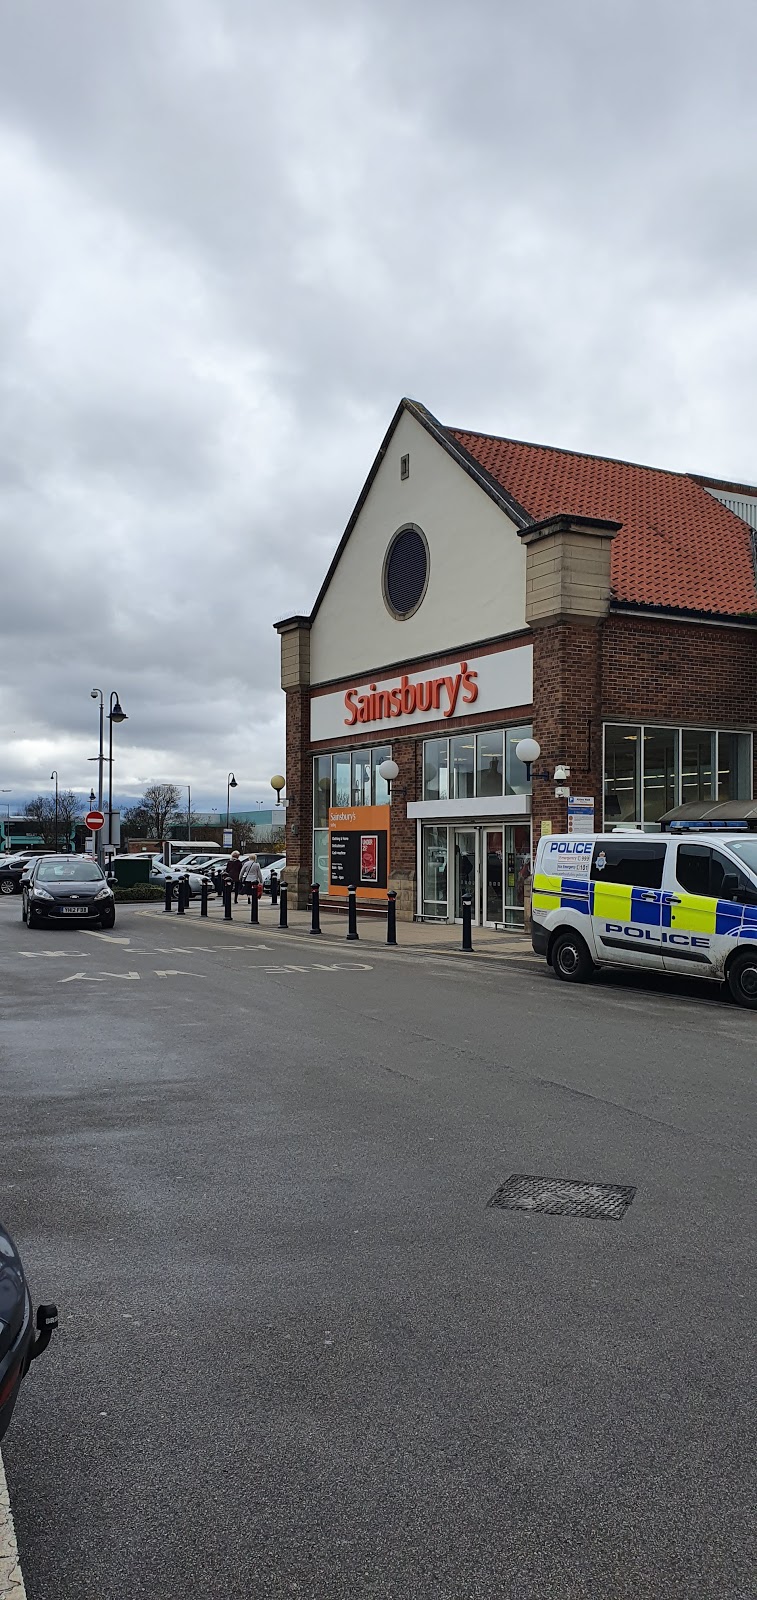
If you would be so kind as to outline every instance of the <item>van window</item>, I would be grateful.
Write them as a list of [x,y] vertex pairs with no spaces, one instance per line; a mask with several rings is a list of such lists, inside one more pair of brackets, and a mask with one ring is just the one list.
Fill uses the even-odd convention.
[[746,878],[732,862],[713,847],[695,844],[683,844],[678,846],[676,872],[677,882],[688,893],[715,898],[720,896],[723,878],[726,873],[738,878],[740,890],[751,887]]
[[626,840],[616,836],[612,841],[596,842],[593,853],[591,875],[594,881],[657,889],[661,888],[664,864],[667,846],[664,842],[657,843],[646,840]]

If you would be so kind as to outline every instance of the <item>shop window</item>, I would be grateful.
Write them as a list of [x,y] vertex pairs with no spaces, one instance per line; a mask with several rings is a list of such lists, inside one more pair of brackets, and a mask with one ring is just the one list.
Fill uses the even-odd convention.
[[674,728],[664,728],[648,726],[644,728],[643,749],[643,783],[644,805],[643,819],[645,824],[659,823],[661,816],[677,804],[677,760],[678,730]]
[[450,739],[450,756],[451,798],[456,799],[470,798],[474,796],[475,788],[475,738],[473,732]]
[[313,766],[313,820],[315,828],[323,828],[328,826],[328,813],[331,802],[331,755],[315,756]]
[[715,734],[707,730],[683,729],[681,737],[681,803],[703,802],[713,798],[714,742]]
[[445,800],[449,798],[448,767],[449,741],[445,738],[424,741],[423,800]]
[[333,755],[333,803],[335,807],[346,808],[352,804],[351,783],[351,760],[349,752],[342,752]]
[[371,752],[372,774],[372,785],[373,805],[385,805],[390,803],[390,787],[382,777],[378,770],[383,761],[391,757],[391,745],[375,748]]
[[328,829],[320,829],[313,832],[313,861],[312,865],[313,877],[312,882],[318,884],[322,891],[328,892]]
[[661,888],[667,843],[641,839],[637,840],[620,839],[616,842],[607,842],[595,844],[590,877],[597,882],[619,884],[628,886],[655,889]]
[[448,833],[446,827],[425,826],[422,831],[422,853],[423,917],[429,919],[446,920],[448,913],[448,893],[447,880],[448,858]]
[[505,730],[506,756],[506,794],[531,794],[531,783],[524,764],[518,760],[515,752],[518,744],[522,739],[532,737],[532,726],[511,727]]
[[628,726],[607,725],[605,729],[605,764],[604,779],[605,821],[608,827],[624,823],[635,823],[639,821],[640,765],[640,729]]
[[366,806],[371,804],[371,755],[370,750],[352,751],[351,762],[351,805],[356,806]]
[[503,730],[478,734],[476,741],[477,774],[476,781],[476,791],[479,796],[497,796],[503,794],[504,776],[503,753]]
[[718,800],[723,801],[750,798],[752,793],[751,780],[751,735],[744,733],[719,732],[717,736],[717,758]]

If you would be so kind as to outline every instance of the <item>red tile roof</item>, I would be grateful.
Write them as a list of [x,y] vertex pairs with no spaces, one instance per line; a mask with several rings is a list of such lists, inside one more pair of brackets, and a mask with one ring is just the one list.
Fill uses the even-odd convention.
[[[445,429],[450,438],[465,449],[535,522],[561,512],[622,522],[622,528],[612,545],[612,587],[615,600],[646,606],[723,615],[757,613],[757,589],[751,528],[689,475],[459,430]],[[707,480],[727,493],[731,486]]]

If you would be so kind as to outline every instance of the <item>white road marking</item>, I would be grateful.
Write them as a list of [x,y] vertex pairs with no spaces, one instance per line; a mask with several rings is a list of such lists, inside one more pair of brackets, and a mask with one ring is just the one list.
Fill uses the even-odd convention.
[[120,937],[89,929],[82,929],[88,936],[97,938],[106,942],[118,945],[129,945],[131,941],[129,937]]
[[20,1564],[8,1489],[1,1454],[0,1456],[0,1597],[4,1600],[26,1600],[26,1592]]
[[80,958],[86,953],[63,950],[44,950],[42,951],[20,951],[16,953],[25,959],[50,958],[57,958],[61,957],[72,958]]
[[57,981],[61,984],[65,984],[74,981],[83,981],[100,982],[105,980],[93,976],[84,972],[77,972],[63,979]]
[[195,978],[199,977],[203,978],[204,975],[194,972],[189,972],[176,969],[169,969],[165,970],[156,970],[155,975],[160,978],[166,978],[176,976],[189,976]]

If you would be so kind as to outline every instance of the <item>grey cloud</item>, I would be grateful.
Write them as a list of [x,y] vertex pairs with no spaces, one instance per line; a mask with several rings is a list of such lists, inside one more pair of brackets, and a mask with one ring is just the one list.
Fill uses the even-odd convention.
[[0,532],[15,585],[0,638],[0,729],[9,784],[66,760],[71,785],[88,787],[94,723],[90,684],[117,685],[130,715],[118,737],[122,781],[175,775],[196,785],[198,804],[218,802],[223,771],[243,763],[252,795],[268,798],[267,777],[284,760],[274,616],[309,607],[400,394],[411,392],[452,423],[746,478],[754,475],[751,417],[756,331],[752,193],[757,129],[752,77],[757,17],[737,0],[579,0],[579,4],[433,0],[290,0],[266,9],[243,0],[134,0],[120,7],[95,0],[29,0],[6,10],[0,76]]

